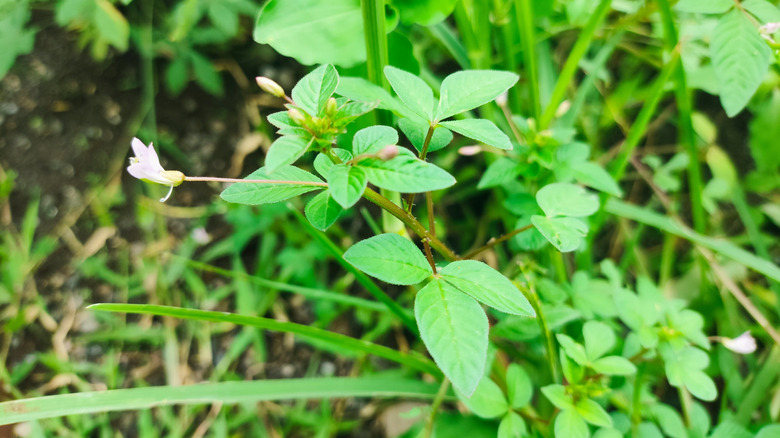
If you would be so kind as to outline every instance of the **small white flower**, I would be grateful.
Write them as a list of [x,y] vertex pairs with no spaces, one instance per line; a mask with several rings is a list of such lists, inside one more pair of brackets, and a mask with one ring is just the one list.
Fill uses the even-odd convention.
[[772,34],[780,30],[780,22],[772,22],[764,25],[759,28],[760,33],[765,34]]
[[184,181],[185,176],[182,172],[176,171],[166,171],[161,165],[156,152],[151,143],[148,147],[138,138],[133,138],[131,145],[135,156],[130,158],[130,164],[126,170],[134,177],[146,181],[170,186],[170,190],[166,196],[159,201],[165,202],[171,194],[173,187],[180,185]]
[[753,353],[757,349],[756,340],[752,336],[748,330],[736,338],[732,339],[724,337],[720,339],[721,343],[728,349],[739,354],[748,354]]

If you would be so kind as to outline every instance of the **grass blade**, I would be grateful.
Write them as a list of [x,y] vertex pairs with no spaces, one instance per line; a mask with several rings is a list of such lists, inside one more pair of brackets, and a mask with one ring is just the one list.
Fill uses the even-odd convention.
[[418,370],[430,373],[438,377],[442,376],[441,371],[428,359],[418,355],[404,354],[387,347],[314,327],[295,323],[278,321],[268,318],[202,310],[156,305],[99,303],[88,306],[92,310],[144,314],[214,322],[224,322],[270,330],[285,332],[321,341],[351,350],[375,355],[410,367]]
[[167,386],[112,390],[48,396],[0,403],[0,425],[71,415],[139,409],[178,404],[243,403],[274,400],[309,399],[353,397],[397,397],[423,399],[434,399],[439,385],[408,379],[378,378],[301,378],[258,381],[238,381],[181,386]]
[[780,281],[780,267],[749,252],[737,246],[726,240],[720,240],[700,234],[668,217],[657,213],[648,209],[629,204],[611,197],[607,202],[604,208],[606,212],[657,228],[668,233],[688,240],[729,258],[771,278]]

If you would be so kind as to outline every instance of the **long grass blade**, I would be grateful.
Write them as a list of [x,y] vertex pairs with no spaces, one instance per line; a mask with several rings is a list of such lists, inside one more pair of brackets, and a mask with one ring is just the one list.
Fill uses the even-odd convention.
[[180,386],[167,386],[112,390],[48,396],[0,403],[0,425],[72,415],[79,415],[113,411],[143,409],[154,407],[181,404],[188,405],[220,402],[232,404],[277,400],[314,399],[352,397],[395,397],[421,399],[433,399],[436,395],[439,385],[409,379],[371,378],[310,378],[255,381],[238,381]]
[[100,303],[87,307],[92,310],[154,315],[213,322],[223,322],[289,333],[324,342],[349,350],[371,354],[432,374],[438,377],[442,376],[441,372],[432,361],[416,354],[406,354],[387,347],[314,327],[290,322],[284,322],[262,317],[241,315],[224,312],[209,311],[157,305]]

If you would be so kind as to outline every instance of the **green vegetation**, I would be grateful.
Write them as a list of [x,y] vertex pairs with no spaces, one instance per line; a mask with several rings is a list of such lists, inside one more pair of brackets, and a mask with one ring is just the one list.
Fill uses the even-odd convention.
[[[0,317],[4,327],[0,373],[8,401],[0,402],[0,425],[22,422],[36,435],[112,436],[117,425],[138,436],[349,436],[385,432],[373,422],[399,400],[417,400],[397,418],[412,418],[400,436],[598,437],[774,437],[780,434],[780,228],[780,45],[780,8],[769,0],[601,0],[536,1],[526,0],[272,0],[260,5],[244,0],[180,0],[170,9],[151,1],[66,0],[53,3],[56,23],[74,29],[95,58],[110,63],[113,51],[136,50],[142,58],[142,136],[157,137],[154,86],[160,81],[177,96],[191,79],[211,94],[224,93],[224,79],[196,46],[217,54],[245,35],[311,68],[288,90],[265,76],[256,82],[273,100],[252,129],[273,137],[261,161],[241,179],[186,174],[161,167],[155,149],[133,145],[132,175],[164,185],[223,183],[221,195],[182,209],[187,235],[169,234],[178,187],[165,205],[147,197],[131,200],[141,252],[128,245],[99,249],[74,259],[72,272],[116,291],[106,303],[87,291],[56,322],[33,280],[37,269],[58,247],[58,236],[36,233],[38,202],[35,198],[0,241]],[[11,40],[13,50],[0,56],[0,75],[32,47],[31,9],[41,2],[0,2],[0,41]],[[123,200],[115,186],[97,187],[92,211],[101,225],[115,227]],[[22,359],[9,356],[13,340],[40,329],[52,332],[51,351],[40,349]],[[15,173],[2,173],[0,201],[9,212]],[[95,319],[90,333],[67,334],[77,314]],[[216,221],[230,229],[212,241],[197,236]],[[96,348],[99,353],[72,360],[68,348]],[[733,145],[734,131],[746,133],[743,143]],[[362,401],[347,409],[345,397]],[[260,11],[253,27],[244,22]]]

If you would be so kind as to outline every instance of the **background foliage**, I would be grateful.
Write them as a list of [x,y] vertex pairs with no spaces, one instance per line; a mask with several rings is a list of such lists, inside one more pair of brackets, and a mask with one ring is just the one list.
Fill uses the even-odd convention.
[[[25,169],[13,169],[0,157],[4,234],[0,246],[3,398],[0,419],[20,433],[30,435],[110,436],[117,427],[136,435],[356,436],[391,433],[388,424],[411,417],[404,436],[707,437],[772,437],[780,433],[778,228],[780,224],[778,25],[780,9],[770,0],[433,1],[206,0],[154,1],[67,0],[47,2],[0,0],[0,71],[4,88],[41,33],[64,27],[101,68],[129,63],[122,53],[132,54],[138,111],[117,138],[143,137],[189,174],[201,168],[185,149],[186,139],[160,129],[164,95],[183,99],[200,87],[226,107],[238,96],[246,101],[231,115],[247,122],[229,154],[247,179],[291,180],[315,185],[241,184],[207,187],[185,199],[183,187],[162,207],[154,187],[120,183],[118,172],[104,176],[110,184],[93,183],[77,228],[83,252],[61,231],[43,231],[39,194],[14,182]],[[281,101],[258,95],[246,79],[262,73],[283,83],[301,117],[292,117]],[[77,301],[46,296],[41,271],[66,251],[61,291]],[[268,46],[280,54],[276,68],[259,70],[256,59],[268,59]],[[755,337],[757,349],[733,341],[746,330]],[[395,143],[403,147],[388,159],[377,154]],[[119,233],[113,238],[99,236],[109,228]]]

